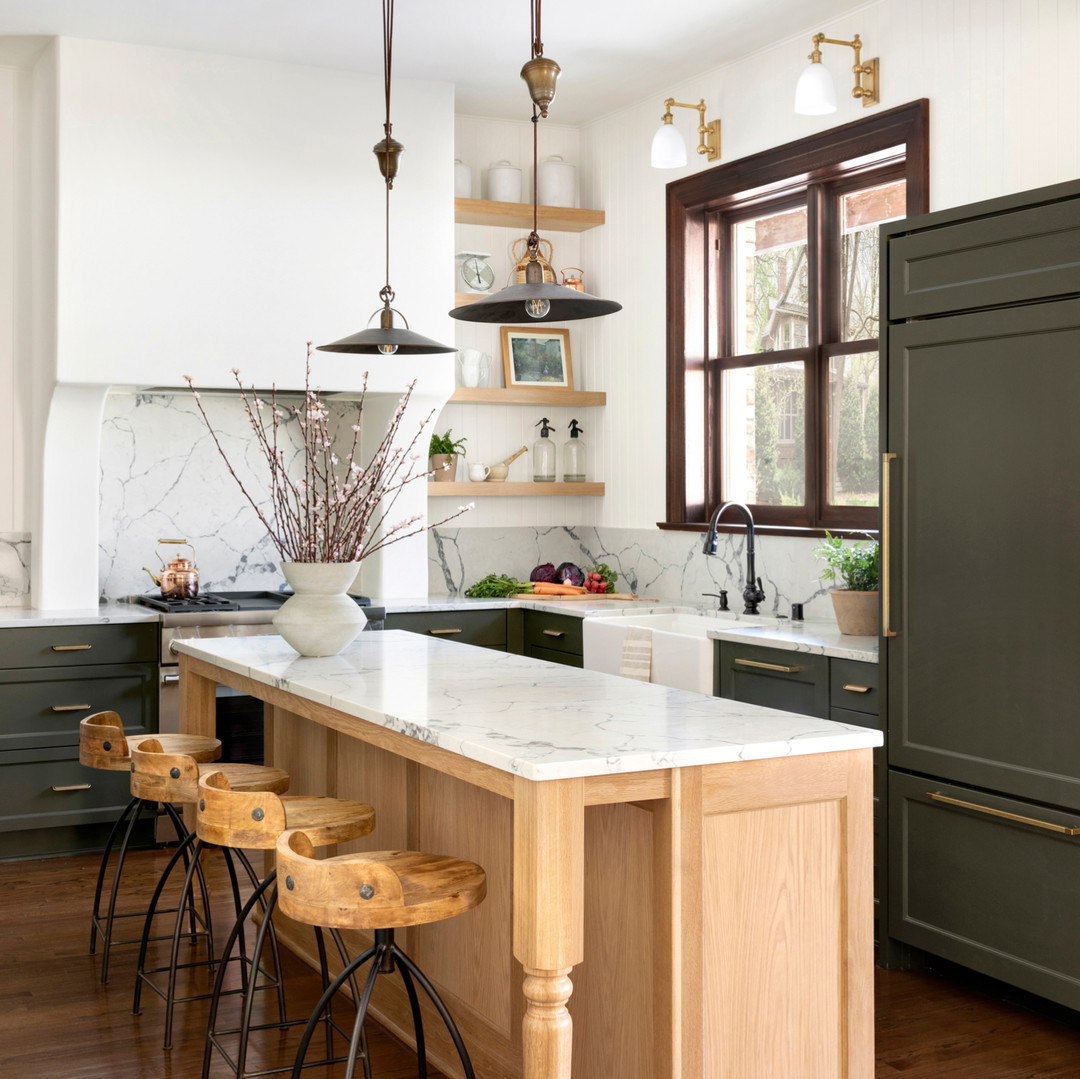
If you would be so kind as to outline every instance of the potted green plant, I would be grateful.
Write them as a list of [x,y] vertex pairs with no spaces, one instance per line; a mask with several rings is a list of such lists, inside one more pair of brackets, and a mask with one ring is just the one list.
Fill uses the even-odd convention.
[[841,538],[826,531],[826,539],[813,549],[813,553],[825,563],[821,576],[821,580],[842,582],[830,592],[840,633],[847,635],[874,636],[879,634],[880,620],[878,596],[880,580],[880,555],[878,542],[874,540],[858,541],[845,546]]
[[456,479],[457,459],[458,455],[464,455],[466,438],[452,439],[452,429],[448,429],[444,434],[432,433],[429,447],[430,465],[434,472],[434,482],[452,482]]

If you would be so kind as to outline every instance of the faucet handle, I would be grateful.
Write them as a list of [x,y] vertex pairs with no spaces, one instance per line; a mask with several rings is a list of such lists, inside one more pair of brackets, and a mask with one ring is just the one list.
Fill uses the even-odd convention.
[[702,593],[703,596],[716,597],[719,601],[718,610],[723,611],[729,610],[728,603],[728,594],[726,590],[720,590],[720,593]]

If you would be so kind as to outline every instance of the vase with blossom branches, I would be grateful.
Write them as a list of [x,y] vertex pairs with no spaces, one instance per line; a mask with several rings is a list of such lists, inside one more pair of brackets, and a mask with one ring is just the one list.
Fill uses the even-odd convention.
[[[362,418],[367,387],[367,374],[344,438],[336,437],[330,409],[318,388],[311,387],[312,345],[309,341],[303,398],[299,404],[289,404],[273,389],[265,396],[242,384],[238,368],[232,371],[256,446],[268,472],[269,504],[254,497],[234,468],[201,403],[190,376],[184,376],[211,437],[228,470],[268,534],[282,561],[282,571],[295,593],[274,616],[275,629],[303,656],[335,655],[356,637],[367,619],[348,592],[364,559],[393,543],[446,523],[472,507],[464,505],[437,522],[428,522],[421,513],[394,520],[393,508],[403,489],[413,482],[426,482],[432,471],[424,467],[418,445],[435,412],[429,413],[409,440],[397,437],[416,382],[408,383],[376,447],[365,457],[361,450]],[[294,449],[285,427],[294,420],[299,432],[299,460],[293,461]]]

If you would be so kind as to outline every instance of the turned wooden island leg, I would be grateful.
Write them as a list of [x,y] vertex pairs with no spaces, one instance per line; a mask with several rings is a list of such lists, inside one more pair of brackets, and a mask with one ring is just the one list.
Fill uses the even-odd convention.
[[514,800],[514,953],[525,969],[523,989],[527,1009],[523,1021],[524,1079],[571,1079],[572,1023],[567,1004],[573,989],[569,973],[583,958],[584,892],[584,784],[582,780],[532,781],[516,778]]

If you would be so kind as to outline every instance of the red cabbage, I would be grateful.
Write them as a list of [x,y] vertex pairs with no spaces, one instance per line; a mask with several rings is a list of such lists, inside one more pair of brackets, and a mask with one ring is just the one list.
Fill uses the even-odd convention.
[[555,583],[556,577],[556,570],[554,564],[549,562],[535,567],[532,571],[529,577],[530,581],[537,582]]
[[585,574],[579,567],[572,563],[564,562],[557,567],[554,576],[555,583],[564,583],[579,586],[583,586],[585,579]]

